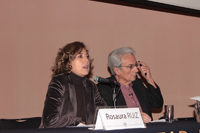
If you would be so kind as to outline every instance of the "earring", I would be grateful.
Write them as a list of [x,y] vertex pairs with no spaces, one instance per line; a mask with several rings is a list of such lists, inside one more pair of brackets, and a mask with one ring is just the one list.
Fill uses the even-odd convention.
[[71,72],[72,67],[69,63],[67,69],[68,67],[68,73],[72,73]]

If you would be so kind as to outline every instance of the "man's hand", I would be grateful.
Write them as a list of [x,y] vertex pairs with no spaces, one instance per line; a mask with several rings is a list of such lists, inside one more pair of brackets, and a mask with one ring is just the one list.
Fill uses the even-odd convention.
[[147,114],[143,112],[141,114],[143,119],[145,123],[147,123],[151,122],[151,117]]
[[150,69],[144,62],[139,62],[138,60],[138,68],[141,73],[141,75],[145,78],[147,82],[153,86],[155,87],[153,88],[157,88],[153,79],[151,76]]

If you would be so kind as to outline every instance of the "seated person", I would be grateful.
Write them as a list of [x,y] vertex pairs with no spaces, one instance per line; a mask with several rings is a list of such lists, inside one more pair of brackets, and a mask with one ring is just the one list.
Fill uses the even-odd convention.
[[74,126],[82,122],[86,124],[93,124],[95,112],[96,110],[96,106],[106,106],[105,101],[101,97],[98,91],[98,89],[95,83],[85,77],[89,73],[90,69],[91,61],[89,57],[88,51],[86,49],[84,44],[80,42],[74,42],[68,44],[59,50],[55,62],[54,66],[52,68],[53,76],[52,74],[52,79],[49,84],[45,102],[44,107],[40,128],[54,128],[59,127]]
[[[152,119],[152,115],[151,108],[161,108],[163,105],[163,98],[160,89],[154,81],[154,80],[151,76],[150,70],[148,66],[143,62],[137,62],[134,53],[133,49],[129,47],[122,47],[111,52],[108,57],[108,65],[111,71],[112,75],[112,76],[108,78],[108,79],[119,82],[120,83],[120,87],[116,88],[116,106],[135,106],[135,105],[139,106],[142,112],[142,116],[145,123],[149,123]],[[101,96],[102,96],[108,106],[114,106],[113,97],[113,88],[108,84],[104,84],[100,83],[97,85]],[[144,85],[141,79],[137,78],[137,73],[141,73],[140,74],[147,82],[147,86]]]

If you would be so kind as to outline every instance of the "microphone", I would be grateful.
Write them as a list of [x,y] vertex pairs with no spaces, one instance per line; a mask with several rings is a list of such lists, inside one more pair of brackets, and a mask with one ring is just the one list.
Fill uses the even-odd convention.
[[116,81],[108,79],[102,78],[98,76],[96,76],[92,79],[96,82],[97,82],[105,84],[117,85],[120,86],[120,84]]

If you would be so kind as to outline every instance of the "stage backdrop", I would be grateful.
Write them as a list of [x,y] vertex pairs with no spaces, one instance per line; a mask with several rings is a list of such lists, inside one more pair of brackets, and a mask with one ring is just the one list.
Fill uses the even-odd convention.
[[[136,57],[138,61],[143,61],[150,67],[152,75],[156,82],[160,86],[164,99],[164,104],[173,104],[175,109],[175,118],[180,117],[192,117],[194,112],[192,105],[196,102],[188,98],[200,95],[199,83],[200,71],[200,51],[200,18],[156,11],[128,6],[118,5],[87,0],[0,0],[0,118],[19,118],[41,116],[48,85],[51,79],[51,68],[55,59],[58,49],[68,43],[75,41],[82,41],[87,45],[91,56],[94,60],[93,65],[93,76],[100,76],[105,78],[110,76],[107,69],[107,56],[113,50],[125,46],[132,47],[136,52]],[[163,109],[161,112],[153,113],[154,120],[163,116]]]

